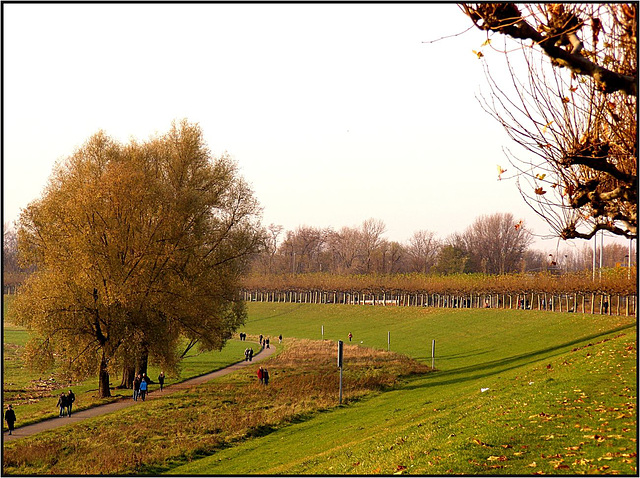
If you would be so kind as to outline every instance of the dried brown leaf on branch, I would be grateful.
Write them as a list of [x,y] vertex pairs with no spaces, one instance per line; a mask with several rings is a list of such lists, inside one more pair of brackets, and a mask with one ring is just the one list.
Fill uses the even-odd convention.
[[[486,31],[488,36],[503,34],[506,42],[515,42],[520,47],[507,49],[500,53],[512,80],[497,79],[496,66],[488,66],[496,57],[482,57],[491,94],[479,97],[483,108],[501,124],[522,151],[506,152],[517,171],[518,186],[525,201],[548,222],[555,234],[564,239],[580,238],[589,239],[600,229],[623,237],[636,238],[637,231],[637,4],[551,4],[465,3],[460,7],[477,28]],[[549,183],[564,186],[543,197],[535,181],[540,173],[549,176]]]

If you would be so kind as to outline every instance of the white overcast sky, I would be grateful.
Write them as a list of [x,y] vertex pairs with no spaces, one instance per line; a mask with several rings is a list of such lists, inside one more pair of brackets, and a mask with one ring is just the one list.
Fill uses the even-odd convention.
[[[486,34],[474,29],[456,37],[429,42],[467,30],[471,23],[454,4],[212,4],[3,4],[4,93],[3,190],[4,225],[13,223],[27,204],[40,196],[56,160],[65,158],[99,130],[123,142],[166,132],[173,121],[185,118],[201,126],[213,154],[230,153],[264,209],[263,222],[278,224],[290,231],[301,225],[338,228],[359,226],[367,218],[381,219],[387,226],[386,239],[406,242],[414,232],[426,228],[442,238],[463,230],[481,215],[510,211],[536,234],[549,234],[546,224],[524,204],[513,181],[498,181],[496,164],[508,165],[502,147],[510,144],[500,126],[483,111],[474,96],[486,89],[481,63],[472,50],[480,50]],[[556,240],[537,242],[540,249],[556,248]],[[487,52],[487,61],[498,60],[499,54]]]

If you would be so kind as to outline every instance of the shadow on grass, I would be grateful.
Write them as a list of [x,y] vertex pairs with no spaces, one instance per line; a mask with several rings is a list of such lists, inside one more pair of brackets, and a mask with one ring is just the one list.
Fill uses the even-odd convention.
[[[438,360],[442,361],[443,360],[451,360],[470,357],[474,356],[483,355],[489,353],[489,349],[479,349],[473,350],[468,352],[437,356]],[[424,359],[431,358],[430,356],[428,357],[424,357]]]
[[[635,323],[620,326],[601,333],[593,334],[554,346],[501,359],[484,362],[473,365],[445,371],[438,371],[424,375],[419,383],[410,384],[401,388],[410,390],[465,382],[496,375],[503,372],[514,369],[565,353],[571,347],[604,337],[611,334],[636,327]],[[436,364],[439,357],[436,356]]]
[[136,475],[152,475],[157,476],[161,474],[172,475],[171,470],[194,461],[212,456],[225,449],[231,448],[250,439],[264,437],[289,424],[302,423],[322,413],[326,413],[331,411],[331,409],[321,409],[297,414],[287,419],[282,423],[278,425],[260,425],[250,428],[241,436],[227,440],[221,436],[219,441],[215,445],[194,449],[191,453],[186,452],[172,458],[163,463],[147,464],[142,464],[136,468]]

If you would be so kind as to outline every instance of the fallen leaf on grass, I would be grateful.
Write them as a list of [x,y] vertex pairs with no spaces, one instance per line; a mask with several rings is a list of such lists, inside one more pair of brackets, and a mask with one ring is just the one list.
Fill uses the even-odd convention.
[[473,441],[475,443],[478,445],[486,447],[491,447],[493,446],[486,443],[485,443],[476,438],[474,438]]
[[487,457],[487,461],[506,461],[508,457],[504,456],[492,456],[494,455]]

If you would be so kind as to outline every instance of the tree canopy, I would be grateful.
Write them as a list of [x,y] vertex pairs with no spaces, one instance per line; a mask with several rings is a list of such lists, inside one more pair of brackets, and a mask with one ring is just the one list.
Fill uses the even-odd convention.
[[70,157],[57,165],[41,198],[31,203],[22,213],[18,223],[19,248],[22,260],[36,268],[26,281],[14,304],[18,320],[38,332],[39,336],[29,347],[31,360],[49,363],[57,356],[76,375],[100,372],[100,395],[109,396],[109,372],[136,364],[143,369],[149,356],[170,368],[178,363],[181,342],[198,343],[205,349],[220,349],[246,316],[238,293],[238,282],[247,269],[250,256],[259,249],[263,236],[259,221],[259,205],[229,156],[212,159],[199,126],[183,121],[174,125],[167,134],[142,143],[119,144],[102,132],[97,133]]
[[[517,48],[505,44],[503,51],[511,81],[500,80],[486,67],[491,94],[480,99],[485,110],[495,118],[525,153],[521,155],[506,151],[511,163],[515,169],[521,194],[527,203],[547,221],[558,236],[565,239],[579,238],[590,239],[598,230],[606,230],[623,237],[637,237],[637,20],[637,3],[565,4],[464,3],[461,8],[477,27],[488,32],[487,46],[494,48],[492,33],[499,33],[517,42]],[[478,52],[479,59],[487,56]],[[499,166],[501,174],[507,170]]]

